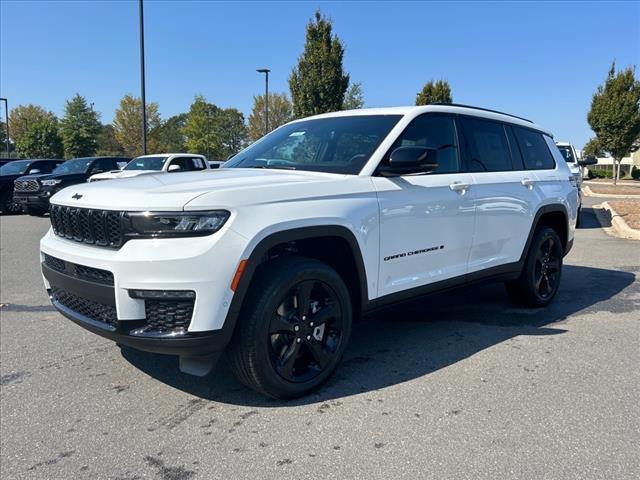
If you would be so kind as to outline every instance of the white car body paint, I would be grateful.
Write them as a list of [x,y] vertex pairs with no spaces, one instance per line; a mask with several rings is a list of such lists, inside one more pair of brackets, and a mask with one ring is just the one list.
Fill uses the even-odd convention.
[[162,170],[126,170],[126,166],[119,170],[114,170],[93,175],[86,181],[90,182],[95,182],[105,180],[130,178],[142,175],[164,173],[168,173],[173,160],[181,158],[200,158],[203,162],[203,170],[210,169],[210,165],[205,156],[194,154],[172,153],[166,153],[164,154],[155,154],[139,156],[131,160],[129,164],[134,162],[139,159],[143,159],[147,157],[168,157],[164,160]]

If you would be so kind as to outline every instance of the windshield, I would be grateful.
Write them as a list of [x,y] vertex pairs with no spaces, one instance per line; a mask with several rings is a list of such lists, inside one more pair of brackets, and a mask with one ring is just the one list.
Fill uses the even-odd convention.
[[284,126],[267,135],[225,163],[222,168],[255,168],[294,169],[343,174],[358,174],[372,154],[400,119],[401,115],[360,115],[356,116],[333,117],[302,121]]
[[155,156],[153,157],[139,157],[134,159],[125,166],[123,170],[150,170],[161,171],[163,167],[164,163],[168,157],[166,156]]
[[572,149],[570,146],[558,146],[558,148],[567,163],[573,163],[577,160],[574,157]]
[[72,174],[85,173],[94,159],[92,158],[79,158],[81,159],[68,160],[60,164],[53,172],[53,174]]
[[31,162],[31,161],[27,160],[25,161],[13,161],[1,166],[0,169],[0,175],[22,175],[25,173]]

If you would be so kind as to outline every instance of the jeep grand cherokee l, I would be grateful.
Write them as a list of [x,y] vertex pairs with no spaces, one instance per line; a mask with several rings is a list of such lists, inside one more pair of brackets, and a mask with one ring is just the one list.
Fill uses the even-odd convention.
[[348,343],[353,318],[394,302],[477,281],[504,281],[510,296],[528,306],[545,307],[555,296],[561,277],[563,258],[572,246],[577,209],[577,190],[570,172],[548,131],[525,119],[476,108],[434,105],[418,107],[369,109],[320,115],[285,124],[234,156],[221,169],[165,175],[152,174],[114,182],[99,182],[63,189],[52,198],[51,228],[40,242],[44,283],[55,308],[82,327],[124,345],[147,351],[178,355],[182,372],[207,375],[221,352],[227,350],[234,373],[244,384],[274,398],[294,398],[319,387],[334,371]]

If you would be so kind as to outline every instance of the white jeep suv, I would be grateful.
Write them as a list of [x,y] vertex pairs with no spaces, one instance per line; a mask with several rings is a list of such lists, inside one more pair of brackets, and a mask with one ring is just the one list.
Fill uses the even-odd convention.
[[167,153],[169,154],[159,154],[145,155],[134,158],[120,170],[114,170],[93,175],[87,180],[90,182],[113,179],[129,178],[145,174],[205,170],[211,167],[204,156],[195,154]]
[[153,174],[117,181],[78,185],[62,190],[51,199],[51,228],[40,243],[44,282],[55,308],[74,322],[119,344],[147,351],[179,355],[181,371],[199,375],[207,374],[224,349],[239,380],[258,391],[276,398],[294,398],[315,389],[333,373],[348,343],[353,320],[370,311],[406,299],[480,281],[504,281],[511,297],[529,306],[542,307],[551,301],[559,287],[563,258],[573,244],[578,193],[569,170],[549,132],[525,119],[477,108],[435,105],[419,107],[369,109],[320,115],[286,124],[237,154],[220,169],[197,173]]

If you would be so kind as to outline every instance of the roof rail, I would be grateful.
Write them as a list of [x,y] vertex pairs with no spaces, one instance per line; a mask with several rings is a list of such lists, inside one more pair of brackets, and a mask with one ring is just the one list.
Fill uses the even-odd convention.
[[480,107],[463,104],[449,103],[433,103],[429,105],[450,106],[461,107],[466,108],[489,112],[504,115],[522,120],[530,123],[534,123],[532,120],[518,116],[499,111]]

